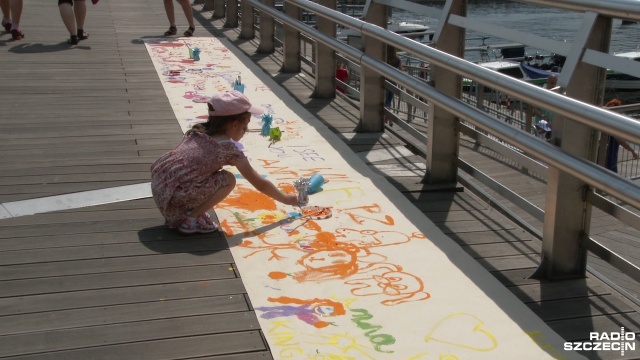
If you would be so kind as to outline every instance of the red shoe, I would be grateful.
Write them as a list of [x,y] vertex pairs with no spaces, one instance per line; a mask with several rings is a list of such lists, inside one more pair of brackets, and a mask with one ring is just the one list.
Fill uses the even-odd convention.
[[12,23],[10,22],[4,23],[3,21],[2,26],[4,27],[5,31],[5,32],[9,33],[11,29],[12,25]]
[[22,32],[18,29],[12,29],[11,32],[12,38],[14,41],[21,40],[25,37],[24,33]]

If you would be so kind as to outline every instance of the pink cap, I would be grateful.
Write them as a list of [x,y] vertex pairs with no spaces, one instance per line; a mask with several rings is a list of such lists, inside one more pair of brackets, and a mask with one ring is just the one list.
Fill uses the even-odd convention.
[[248,111],[249,112],[256,115],[262,114],[265,111],[261,107],[253,106],[244,94],[235,90],[218,93],[210,98],[207,102],[212,106],[213,111],[208,111],[210,116],[225,116],[241,114]]

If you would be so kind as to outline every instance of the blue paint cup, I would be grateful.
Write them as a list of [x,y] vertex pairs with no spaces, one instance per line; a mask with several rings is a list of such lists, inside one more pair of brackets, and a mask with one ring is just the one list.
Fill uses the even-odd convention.
[[322,190],[322,186],[324,185],[324,180],[323,176],[317,173],[315,173],[310,177],[309,182],[308,192],[311,194]]
[[243,84],[235,84],[232,86],[235,88],[233,89],[242,93],[244,93],[245,85]]

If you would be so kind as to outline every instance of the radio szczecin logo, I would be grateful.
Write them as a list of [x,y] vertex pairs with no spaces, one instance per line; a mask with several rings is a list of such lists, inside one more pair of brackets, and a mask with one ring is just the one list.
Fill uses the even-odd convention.
[[589,341],[575,342],[564,342],[564,350],[569,351],[620,351],[622,356],[628,350],[635,351],[636,346],[635,341],[637,335],[633,332],[626,332],[623,326],[620,332],[589,332]]

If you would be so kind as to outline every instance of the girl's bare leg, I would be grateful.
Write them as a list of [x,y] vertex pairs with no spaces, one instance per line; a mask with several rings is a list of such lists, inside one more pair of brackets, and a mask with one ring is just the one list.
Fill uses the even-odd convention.
[[225,172],[225,176],[227,177],[227,181],[228,185],[224,187],[219,189],[214,193],[212,197],[203,204],[193,210],[190,215],[191,216],[196,218],[202,215],[207,211],[213,208],[217,204],[226,198],[231,192],[235,188],[236,182],[235,176],[229,172]]

